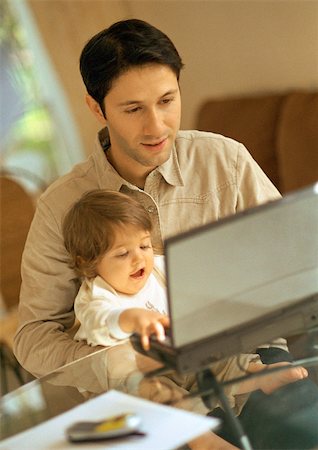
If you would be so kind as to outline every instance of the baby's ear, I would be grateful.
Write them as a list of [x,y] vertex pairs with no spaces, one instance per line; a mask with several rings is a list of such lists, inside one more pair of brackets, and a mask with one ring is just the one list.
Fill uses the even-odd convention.
[[80,269],[82,269],[83,265],[85,265],[85,261],[84,258],[83,258],[80,256],[76,256],[76,266]]
[[85,277],[90,279],[96,277],[97,273],[96,272],[96,268],[94,263],[91,263],[82,257],[77,255],[76,260],[76,266],[77,270],[81,277]]

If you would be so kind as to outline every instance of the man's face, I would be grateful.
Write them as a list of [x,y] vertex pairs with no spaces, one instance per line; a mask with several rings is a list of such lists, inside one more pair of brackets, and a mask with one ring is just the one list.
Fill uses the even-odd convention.
[[133,225],[127,225],[124,227],[118,227],[114,233],[114,243],[101,259],[97,265],[97,274],[101,277],[118,292],[130,295],[135,294],[143,288],[147,281],[153,269],[154,259],[151,241],[150,232],[137,228]]
[[180,125],[181,107],[180,91],[176,75],[167,65],[152,64],[130,69],[114,81],[113,85],[105,99],[106,124],[109,131],[111,147],[107,155],[111,163],[123,178],[143,188],[146,176],[155,168],[169,159],[174,141]]

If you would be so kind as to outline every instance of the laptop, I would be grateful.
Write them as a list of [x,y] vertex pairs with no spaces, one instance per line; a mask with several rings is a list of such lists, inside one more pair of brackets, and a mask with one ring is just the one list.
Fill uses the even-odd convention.
[[135,334],[130,338],[135,349],[164,363],[166,367],[185,373],[200,370],[217,361],[239,353],[248,353],[278,337],[286,337],[303,332],[318,325],[318,183],[291,193],[282,198],[247,210],[167,239],[165,243],[165,257],[169,314],[171,323],[168,337],[161,343],[152,335],[150,351],[145,352],[140,345],[140,336]]

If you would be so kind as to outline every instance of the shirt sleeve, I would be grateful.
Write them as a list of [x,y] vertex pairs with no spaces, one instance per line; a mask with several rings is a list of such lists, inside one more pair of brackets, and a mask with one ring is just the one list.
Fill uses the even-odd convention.
[[127,308],[122,308],[118,307],[118,297],[115,291],[111,291],[107,289],[107,284],[99,276],[94,280],[85,280],[82,285],[78,294],[75,300],[74,307],[75,313],[80,322],[80,327],[74,338],[79,339],[86,340],[88,344],[94,346],[98,345],[107,346],[112,346],[118,344],[118,341],[128,338],[131,335],[122,331],[119,325],[119,315]]
[[132,333],[127,333],[122,330],[119,324],[119,318],[121,314],[123,311],[123,309],[115,309],[111,311],[110,312],[107,319],[107,325],[109,329],[111,335],[116,339],[121,340],[126,339],[130,337]]
[[[248,367],[251,362],[262,364],[258,354],[240,354],[215,363],[211,367],[217,378],[221,382],[233,380],[242,376],[246,375]],[[236,415],[239,415],[249,396],[249,393],[243,394],[238,394],[239,384],[237,383],[224,385],[224,391],[231,407]],[[214,407],[220,406],[217,402]]]
[[37,377],[42,376],[59,367],[96,351],[96,347],[92,348],[83,341],[74,341],[71,336],[75,333],[72,328],[75,320],[73,305],[79,286],[79,282],[75,273],[69,268],[68,257],[57,221],[53,213],[43,201],[39,200],[38,206],[28,235],[22,260],[22,282],[19,306],[19,326],[15,338],[14,351],[18,360],[25,369]]
[[274,185],[256,162],[246,148],[241,144],[239,144],[237,155],[236,167],[237,203],[237,212],[252,207],[271,201],[275,200],[281,197],[281,195]]

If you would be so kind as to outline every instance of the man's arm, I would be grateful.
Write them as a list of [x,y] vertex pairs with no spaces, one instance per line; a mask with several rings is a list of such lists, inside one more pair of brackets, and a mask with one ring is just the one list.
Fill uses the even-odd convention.
[[277,189],[269,179],[244,146],[240,144],[238,149],[236,166],[237,186],[237,212],[249,208],[278,199],[282,196]]
[[101,347],[90,347],[83,341],[78,342],[73,340],[67,332],[63,331],[59,323],[54,321],[39,321],[31,323],[27,323],[23,328],[19,328],[15,340],[15,354],[22,366],[36,377],[41,377],[63,365],[97,351]]
[[22,261],[22,283],[19,308],[19,326],[15,340],[15,355],[24,368],[37,377],[41,376],[63,365],[97,350],[98,347],[92,348],[82,342],[75,342],[65,331],[69,330],[74,324],[74,317],[73,304],[78,288],[78,281],[74,273],[68,266],[68,257],[63,242],[59,218],[54,215],[44,202],[40,200],[27,240]]

